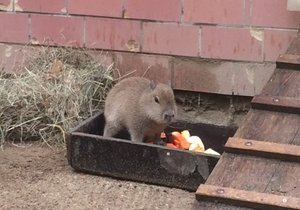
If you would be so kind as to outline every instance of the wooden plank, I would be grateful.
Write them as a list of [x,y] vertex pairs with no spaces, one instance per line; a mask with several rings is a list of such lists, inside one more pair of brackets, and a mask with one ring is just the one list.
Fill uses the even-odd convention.
[[293,54],[284,54],[279,56],[276,62],[276,67],[279,68],[285,68],[289,69],[300,70],[300,54],[297,55]]
[[300,34],[298,33],[297,37],[293,40],[288,49],[286,52],[287,54],[291,54],[300,55]]
[[231,188],[222,187],[216,186],[211,185],[201,184],[196,193],[196,198],[199,200],[217,201],[220,202],[233,205],[253,208],[258,209],[269,210],[267,209],[274,210],[300,210],[300,198],[285,196],[280,196],[271,194],[254,192],[252,191],[239,190]]
[[[288,144],[292,143],[296,145],[300,144],[300,136],[296,134],[299,132],[300,119],[300,115],[294,114],[288,114],[280,112],[274,112],[262,110],[251,109],[245,118],[242,125],[239,128],[235,134],[234,137],[249,139],[262,140],[268,139],[270,141],[277,143]],[[296,141],[293,140],[297,137]]]
[[[247,192],[246,199],[256,197],[248,193],[259,193],[258,200],[253,202],[253,206],[246,201],[246,206],[258,209],[260,204],[260,209],[267,209],[263,203],[261,206],[261,199],[272,194],[281,198],[285,196],[291,196],[298,199],[300,198],[300,181],[299,177],[300,171],[300,166],[299,162],[290,162],[260,157],[224,152],[216,166],[205,183],[207,185],[220,186],[229,188],[238,189],[237,196],[240,196],[240,192]],[[247,139],[266,140],[280,144],[287,144],[300,145],[300,115],[281,112],[274,112],[266,110],[251,109],[244,120],[244,121],[237,131],[234,137]],[[294,70],[277,68],[267,84],[260,95],[266,96],[300,99],[300,72]],[[300,37],[298,36],[289,48],[287,54],[296,55],[300,55]],[[240,205],[240,200],[236,199],[234,200],[226,198],[218,198],[218,202],[223,199],[229,205]],[[274,204],[273,199],[269,204],[269,209],[293,209],[289,206],[279,206],[275,207],[270,205]],[[300,202],[298,201],[294,209],[300,209]],[[295,55],[286,58],[295,59]],[[209,196],[209,200],[217,200]],[[202,200],[199,202],[203,203],[206,201]]]
[[277,165],[276,169],[267,185],[266,190],[265,188],[264,193],[270,193],[280,195],[298,197],[300,198],[300,181],[299,177],[300,171],[300,164],[299,163],[282,161]]
[[293,141],[291,143],[295,145],[300,145],[300,127],[299,125],[298,131],[295,135]]
[[[300,197],[300,180],[299,176],[300,172],[300,167],[299,163],[295,164],[294,162],[288,162],[284,161],[286,162],[280,162],[276,168],[276,170],[269,182],[264,192],[268,193],[277,194],[288,196],[289,195],[295,197]],[[294,137],[290,142],[290,144],[296,145],[300,146],[300,136],[299,127],[298,125],[298,129]]]
[[[260,157],[234,154],[225,152],[222,156],[206,182],[206,184],[235,188],[243,190],[249,190],[259,192],[271,192],[279,195],[283,194],[290,195],[298,195],[300,198],[300,178],[299,180],[300,169],[299,162],[285,162],[275,159],[268,159]],[[300,145],[300,133],[299,129],[300,121],[300,116],[295,114],[290,114],[260,110],[255,110],[251,109],[245,118],[243,123],[236,133],[234,137],[262,140],[268,139],[270,141],[285,144],[289,144]],[[286,186],[285,188],[290,190],[281,191],[279,186]],[[288,176],[282,172],[290,173]],[[286,183],[293,183],[293,186],[288,184]]]
[[288,162],[275,159],[270,159],[254,156],[243,155],[225,152],[222,156],[209,177],[205,183],[212,185],[227,187],[250,191],[254,191],[264,193],[271,193],[273,194],[300,197],[300,181],[299,177],[300,171],[300,162]]
[[300,71],[298,71],[287,69],[276,69],[274,72],[273,76],[271,77],[269,81],[263,89],[260,95],[265,95],[276,96],[289,97],[300,98],[300,90],[299,92],[300,86]]
[[251,103],[251,107],[255,109],[260,109],[274,111],[278,112],[282,112],[298,114],[300,113],[300,100],[296,98],[286,97],[263,95],[257,95],[252,99]]
[[[195,210],[253,210],[253,208],[249,208],[245,207],[235,206],[228,204],[213,202],[213,201],[211,202],[203,200],[198,200],[196,201],[195,201],[192,208],[190,209]],[[171,207],[170,209],[172,209]]]
[[253,140],[238,138],[229,138],[225,146],[225,151],[228,152],[242,154],[254,155],[255,156],[271,158],[279,159],[285,161],[289,161],[300,162],[300,146],[284,144],[272,143],[274,142],[260,141]]
[[209,177],[205,183],[207,184],[219,186],[230,187],[239,189],[244,190],[251,190],[259,192],[264,192],[273,176],[276,172],[278,165],[279,161],[275,159],[267,159],[259,157],[253,156],[249,156],[241,155],[230,153],[224,152],[219,161]]

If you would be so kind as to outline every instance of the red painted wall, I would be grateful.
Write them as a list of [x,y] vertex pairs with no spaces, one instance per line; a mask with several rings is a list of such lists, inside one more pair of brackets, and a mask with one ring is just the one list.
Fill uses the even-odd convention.
[[[279,54],[284,53],[299,28],[300,20],[300,12],[293,12],[287,11],[287,0],[0,0],[0,43],[7,43],[51,45],[60,45],[133,52],[159,55],[165,59],[162,55],[173,56],[185,56],[193,58],[209,58],[236,61],[244,61],[262,63],[266,61],[275,61]],[[191,90],[200,90],[195,88]]]

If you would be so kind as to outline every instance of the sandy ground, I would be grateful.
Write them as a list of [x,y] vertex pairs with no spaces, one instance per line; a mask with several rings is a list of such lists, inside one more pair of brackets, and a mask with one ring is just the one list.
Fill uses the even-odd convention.
[[133,182],[122,181],[105,177],[84,174],[73,171],[66,161],[66,151],[61,149],[54,151],[47,147],[37,143],[18,145],[6,145],[3,151],[0,151],[0,209],[208,209],[206,208],[199,208],[199,204],[195,199],[194,193],[181,190]]
[[[66,150],[62,149],[53,150],[46,146],[39,143],[29,143],[16,145],[6,144],[2,151],[0,148],[0,209],[28,209],[32,210],[37,209],[102,209],[106,210],[115,209],[120,210],[124,209],[128,210],[135,209],[167,209],[184,210],[195,209],[230,210],[233,208],[213,203],[199,203],[195,198],[195,194],[187,191],[134,182],[125,181],[75,172],[68,164],[66,157]],[[221,125],[239,124],[245,115],[244,111],[238,115],[232,116],[223,110],[216,109],[216,110],[201,112],[201,118],[197,116],[196,111],[183,112],[183,115],[179,109],[179,115],[183,116],[189,120],[193,119],[196,121]]]

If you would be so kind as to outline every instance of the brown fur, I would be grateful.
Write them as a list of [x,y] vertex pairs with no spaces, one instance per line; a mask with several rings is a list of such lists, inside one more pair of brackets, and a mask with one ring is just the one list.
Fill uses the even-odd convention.
[[[123,80],[116,84],[111,90],[106,98],[104,114],[105,115],[106,123],[104,130],[104,136],[113,136],[118,133],[121,129],[125,128],[130,132],[131,140],[136,142],[143,141],[144,138],[157,138],[170,121],[171,121],[176,117],[177,109],[173,92],[170,86],[159,83],[156,85],[147,79],[139,77],[131,77]],[[159,104],[155,100],[155,96],[159,100]]]

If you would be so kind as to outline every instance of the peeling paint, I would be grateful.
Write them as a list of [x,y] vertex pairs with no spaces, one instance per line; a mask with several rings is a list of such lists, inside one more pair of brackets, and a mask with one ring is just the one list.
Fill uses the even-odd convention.
[[62,8],[61,11],[63,13],[67,13],[67,12],[66,8]]
[[7,46],[5,49],[5,57],[9,58],[9,56],[10,58],[12,54],[11,50],[12,52],[12,46]]
[[257,40],[261,42],[263,41],[264,37],[264,35],[263,30],[259,29],[251,28],[250,31],[251,36]]
[[287,10],[290,11],[300,11],[300,0],[288,0],[287,5]]
[[15,11],[23,11],[23,10],[19,4],[18,5],[18,0],[15,0],[15,4],[14,5]]
[[132,39],[130,39],[126,44],[127,49],[132,52],[138,52],[140,47],[138,42]]
[[13,11],[13,6],[14,2],[15,1],[11,0],[9,4],[7,5],[6,5],[2,3],[0,3],[0,11]]
[[124,9],[122,13],[122,17],[125,18],[129,18],[129,16],[127,10]]

